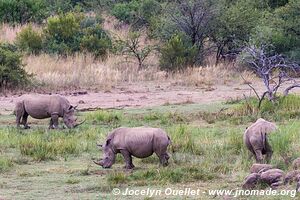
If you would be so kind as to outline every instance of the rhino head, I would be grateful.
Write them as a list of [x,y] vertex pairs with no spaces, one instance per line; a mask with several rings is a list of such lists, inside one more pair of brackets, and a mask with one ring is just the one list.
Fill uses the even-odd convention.
[[94,161],[94,163],[103,167],[104,168],[109,168],[114,164],[116,155],[113,150],[111,139],[107,139],[106,143],[103,145],[96,145],[99,146],[101,148],[102,148],[104,154],[104,158],[97,162]]
[[64,111],[63,122],[64,120],[65,125],[69,128],[74,128],[83,123],[84,123],[85,120],[80,123],[77,123],[77,118],[75,117],[75,113],[76,105],[75,107],[71,105],[70,105],[68,109]]

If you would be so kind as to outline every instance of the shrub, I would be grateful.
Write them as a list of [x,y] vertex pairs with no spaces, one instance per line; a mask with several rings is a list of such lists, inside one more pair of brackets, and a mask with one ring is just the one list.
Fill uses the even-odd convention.
[[133,1],[128,2],[130,3],[118,3],[114,5],[111,12],[113,16],[114,16],[121,21],[125,22],[126,23],[132,23],[137,20],[137,13],[139,6],[139,2],[135,0]]
[[182,70],[191,65],[193,65],[194,60],[196,56],[197,52],[195,47],[190,45],[182,39],[182,37],[178,35],[174,35],[161,49],[160,66],[161,70],[169,71],[173,71]]
[[23,51],[25,51],[30,53],[39,54],[42,49],[42,37],[40,33],[36,31],[34,31],[31,25],[30,25],[25,28],[19,33],[18,34],[16,40],[16,45]]
[[1,22],[14,24],[19,23],[24,24],[28,22],[34,22],[41,23],[43,19],[47,18],[46,5],[44,0],[1,0],[0,3],[0,20]]
[[26,72],[23,68],[21,61],[21,55],[17,52],[17,48],[13,45],[9,44],[0,43],[0,89],[10,88],[14,88],[23,86],[27,85],[30,81],[30,75],[26,73]]
[[49,18],[46,27],[43,32],[45,39],[43,43],[43,48],[45,52],[52,53],[56,53],[61,55],[65,55],[72,54],[76,52],[81,51],[92,53],[96,57],[100,57],[105,58],[109,49],[111,48],[111,41],[109,35],[104,31],[100,25],[102,20],[98,18],[92,17],[85,17],[80,14],[69,13]]
[[110,39],[106,32],[102,29],[100,25],[98,25],[91,27],[86,27],[88,28],[84,29],[84,35],[81,40],[80,45],[80,47],[82,51],[92,53],[96,58],[100,57],[102,58],[106,58],[108,51],[112,46],[111,40]]
[[74,52],[79,50],[79,46],[80,42],[79,37],[78,39],[80,32],[80,18],[75,15],[72,13],[66,13],[68,14],[63,14],[61,15],[48,18],[48,21],[45,29],[44,30],[45,37],[44,48],[46,52],[50,53],[67,54],[74,53]]
[[161,7],[159,3],[155,0],[143,0],[140,7],[140,12],[144,20],[147,20],[145,21],[149,22],[153,16],[157,16],[160,12],[161,11]]

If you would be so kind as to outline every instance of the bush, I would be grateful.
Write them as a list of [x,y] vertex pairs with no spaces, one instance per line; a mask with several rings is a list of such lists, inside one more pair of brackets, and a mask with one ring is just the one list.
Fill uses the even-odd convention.
[[21,55],[17,52],[17,48],[13,45],[9,44],[0,43],[0,89],[13,88],[14,88],[27,85],[30,81],[30,77],[23,68],[21,61]]
[[114,16],[121,21],[125,22],[126,23],[132,23],[136,21],[137,19],[137,14],[139,6],[139,2],[135,0],[133,1],[128,2],[130,3],[119,3],[115,4],[111,12],[113,16]]
[[45,36],[44,49],[46,52],[51,53],[66,54],[70,54],[75,52],[79,50],[80,41],[79,37],[80,31],[80,17],[78,17],[72,13],[66,13],[68,14],[63,14],[61,15],[48,18],[48,21],[46,27],[43,32]]
[[173,71],[182,70],[191,65],[193,65],[197,52],[196,48],[195,47],[190,45],[186,42],[178,35],[174,35],[161,49],[160,66],[161,70],[169,71]]
[[62,55],[72,54],[81,50],[85,52],[91,53],[96,57],[100,57],[105,58],[108,50],[111,46],[111,42],[110,38],[106,32],[102,28],[100,24],[102,20],[94,17],[85,17],[80,14],[68,13],[53,17],[48,19],[47,25],[43,32],[45,39],[43,43],[43,48],[45,52],[52,53],[56,53]]
[[29,26],[25,28],[19,33],[18,34],[16,38],[16,45],[23,51],[25,51],[31,53],[38,54],[42,49],[42,38],[41,34],[33,30],[32,26],[30,24]]
[[140,7],[140,12],[143,18],[148,22],[150,22],[150,21],[153,16],[157,16],[160,12],[161,11],[161,7],[159,3],[155,0],[143,0]]
[[46,5],[44,0],[1,0],[0,3],[0,21],[3,23],[9,23],[14,24],[19,23],[24,24],[28,22],[32,22],[41,23],[43,19],[47,18]]
[[124,2],[115,4],[112,10],[111,14],[121,21],[125,22],[126,23],[130,23],[136,25],[141,25],[141,26],[149,24],[151,19],[153,16],[157,16],[160,12],[161,11],[161,7],[158,1],[154,0],[147,0],[143,1],[133,0],[135,1]]
[[104,30],[99,26],[101,25],[97,25],[95,26],[86,28],[84,31],[84,35],[81,40],[80,47],[83,52],[87,52],[91,53],[97,58],[101,57],[102,58],[106,58],[108,51],[106,51],[112,47],[112,45],[111,40]]

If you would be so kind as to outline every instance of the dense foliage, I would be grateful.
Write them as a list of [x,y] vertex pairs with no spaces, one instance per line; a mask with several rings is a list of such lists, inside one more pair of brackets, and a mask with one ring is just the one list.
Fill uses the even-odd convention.
[[29,83],[29,81],[30,75],[27,74],[23,68],[21,61],[21,55],[17,52],[17,48],[15,46],[8,44],[0,43],[0,89],[13,88],[21,86],[24,86]]
[[76,52],[91,52],[98,57],[105,56],[112,43],[107,34],[102,28],[99,18],[103,12],[113,15],[122,23],[130,25],[137,32],[141,29],[146,29],[149,37],[160,41],[160,68],[169,71],[175,71],[193,65],[200,65],[205,64],[207,56],[215,56],[216,63],[221,62],[227,59],[234,60],[246,45],[266,45],[273,46],[276,53],[281,54],[288,59],[300,63],[300,0],[222,0],[213,1],[209,0],[168,1],[164,0],[71,0],[64,1],[60,0],[52,0],[48,1],[42,0],[35,1],[29,0],[0,0],[0,21],[12,23],[43,22],[45,27],[41,33],[35,33],[29,28],[23,30],[19,37],[18,47],[31,53],[36,53],[41,50],[48,53],[69,54]]
[[97,58],[105,58],[109,49],[111,48],[111,40],[108,34],[102,29],[101,24],[102,20],[95,17],[82,15],[84,14],[68,12],[68,13],[55,16],[48,18],[47,23],[41,33],[32,29],[32,25],[25,28],[18,34],[16,42],[17,46],[19,46],[21,50],[31,53],[38,53],[42,51],[52,54],[67,55],[72,54],[79,51],[91,53]]

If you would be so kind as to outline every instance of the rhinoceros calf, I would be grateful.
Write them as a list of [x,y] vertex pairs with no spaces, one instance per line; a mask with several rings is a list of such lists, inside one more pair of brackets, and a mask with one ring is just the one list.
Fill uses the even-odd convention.
[[167,153],[167,148],[170,143],[170,139],[166,133],[166,132],[161,129],[157,128],[140,127],[130,128],[126,128],[122,127],[114,130],[109,134],[104,145],[98,145],[102,147],[104,154],[104,158],[97,162],[95,160],[94,163],[103,167],[104,168],[110,168],[114,164],[116,155],[117,153],[121,153],[124,158],[126,163],[125,168],[130,169],[134,168],[132,161],[132,156],[139,158],[145,158],[150,156],[154,153],[160,158],[160,162],[163,166],[167,166],[168,164],[169,155]]
[[28,115],[34,118],[39,119],[51,118],[49,127],[50,129],[54,128],[58,128],[58,121],[59,117],[62,117],[65,124],[68,128],[73,128],[80,124],[76,123],[75,112],[75,107],[72,106],[67,99],[59,95],[23,95],[18,99],[16,103],[15,108],[16,121],[17,127],[20,127],[20,124],[23,124],[25,129],[30,128],[27,123]]
[[261,118],[256,121],[256,122],[246,129],[245,133],[244,134],[244,142],[249,151],[255,156],[257,163],[261,163],[263,159],[263,155],[266,154],[266,158],[267,162],[271,159],[273,151],[267,139],[267,134],[277,129],[277,127],[275,124]]

